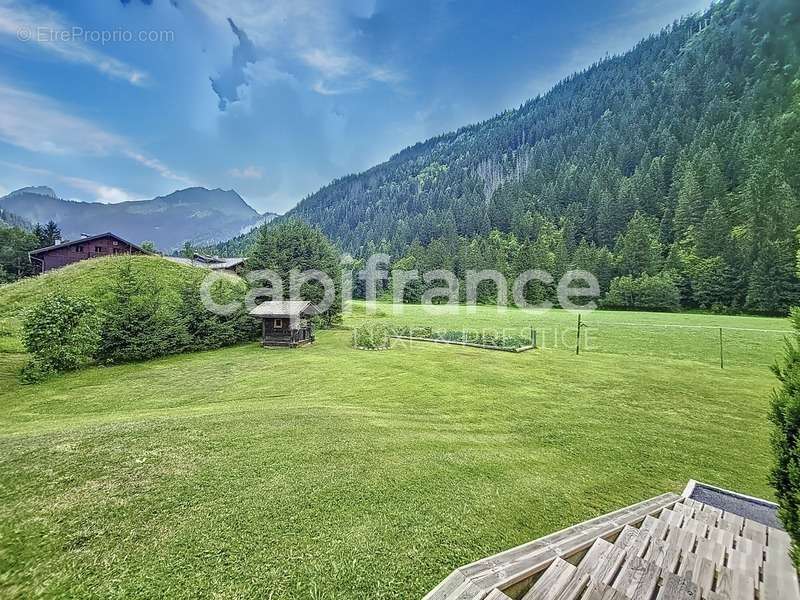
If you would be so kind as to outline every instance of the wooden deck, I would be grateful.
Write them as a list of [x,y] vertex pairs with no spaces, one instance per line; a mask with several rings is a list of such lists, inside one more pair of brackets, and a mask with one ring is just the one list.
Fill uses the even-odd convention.
[[790,537],[785,532],[676,494],[665,494],[459,568],[426,596],[425,600],[752,600],[800,600],[797,575],[789,556]]

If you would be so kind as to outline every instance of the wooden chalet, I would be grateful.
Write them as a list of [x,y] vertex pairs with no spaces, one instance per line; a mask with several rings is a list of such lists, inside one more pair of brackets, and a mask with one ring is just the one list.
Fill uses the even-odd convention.
[[293,347],[314,341],[313,325],[307,319],[320,313],[317,307],[309,301],[266,301],[255,307],[249,314],[262,320],[262,345],[267,346],[284,346]]
[[51,246],[31,251],[28,255],[37,273],[42,273],[87,259],[124,254],[148,254],[144,249],[110,232],[90,236],[85,235],[76,240],[60,242]]

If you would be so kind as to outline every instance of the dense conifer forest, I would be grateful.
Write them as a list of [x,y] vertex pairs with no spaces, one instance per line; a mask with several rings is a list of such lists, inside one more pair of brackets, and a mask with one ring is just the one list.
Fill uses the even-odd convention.
[[[587,269],[597,275],[608,306],[666,309],[691,308],[781,314],[800,299],[800,283],[794,270],[800,209],[800,7],[789,0],[727,0],[713,6],[706,14],[687,17],[645,40],[625,55],[606,59],[556,85],[550,92],[486,121],[412,146],[364,173],[341,178],[303,200],[289,215],[315,224],[355,258],[386,251],[401,268],[449,268],[461,276],[469,269],[496,268],[510,277],[529,268],[547,269],[556,277],[571,268]],[[252,243],[252,234],[219,246],[222,252],[241,252]],[[531,300],[552,295],[551,285],[528,289]],[[410,289],[407,300],[413,301],[421,289]]]

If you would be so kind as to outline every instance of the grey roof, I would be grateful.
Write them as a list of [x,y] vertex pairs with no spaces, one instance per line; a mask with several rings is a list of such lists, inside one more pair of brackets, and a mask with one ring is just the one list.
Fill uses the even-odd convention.
[[308,301],[265,301],[260,304],[250,311],[250,315],[258,317],[265,317],[288,318],[304,316],[312,316],[320,313],[315,305]]
[[107,237],[111,237],[140,251],[147,254],[148,252],[143,249],[139,246],[122,238],[114,233],[108,232],[89,236],[85,236],[75,240],[69,240],[61,242],[61,243],[37,249],[29,252],[30,255],[34,255],[59,248],[78,245],[98,239]]
[[238,257],[223,258],[213,257],[207,257],[200,255],[196,255],[196,258],[191,259],[183,257],[165,256],[166,259],[176,263],[213,270],[231,269],[244,263],[246,258]]

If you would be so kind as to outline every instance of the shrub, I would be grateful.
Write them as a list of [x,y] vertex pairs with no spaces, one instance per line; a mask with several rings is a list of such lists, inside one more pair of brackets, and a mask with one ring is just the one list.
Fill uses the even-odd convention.
[[219,315],[207,309],[202,300],[198,283],[188,282],[180,291],[181,301],[177,313],[176,321],[180,329],[180,347],[177,351],[190,351],[214,349],[257,338],[259,333],[259,323],[247,314],[244,308],[243,297],[246,291],[244,286],[231,286],[225,281],[219,281],[211,290],[212,297],[221,304],[236,300],[241,301],[241,308],[229,315]]
[[380,322],[370,321],[359,326],[353,330],[353,344],[355,348],[374,350],[388,349],[391,335],[393,334],[392,330],[385,324]]
[[616,278],[611,282],[610,289],[603,302],[603,306],[616,308],[678,311],[680,307],[680,293],[672,276],[668,273],[661,273],[653,276],[645,274],[639,277],[634,277],[629,275]]
[[23,342],[25,347],[34,357],[23,371],[23,379],[30,382],[39,380],[51,373],[61,372],[76,369],[89,359],[97,348],[99,342],[97,311],[96,306],[86,299],[59,293],[53,293],[40,301],[26,313],[23,322]]
[[99,361],[110,363],[117,363],[149,359],[171,353],[179,352],[184,338],[179,324],[174,317],[174,313],[165,306],[157,288],[151,282],[146,281],[135,272],[131,261],[125,260],[120,266],[112,283],[111,296],[103,315],[101,331],[101,340],[96,355]]
[[775,456],[775,463],[771,472],[770,481],[775,490],[780,508],[779,515],[787,531],[792,537],[794,548],[793,556],[796,564],[800,563],[798,552],[800,545],[800,310],[794,308],[792,316],[796,333],[793,340],[787,340],[783,362],[772,368],[782,386],[772,394],[770,418],[773,424],[772,445]]

